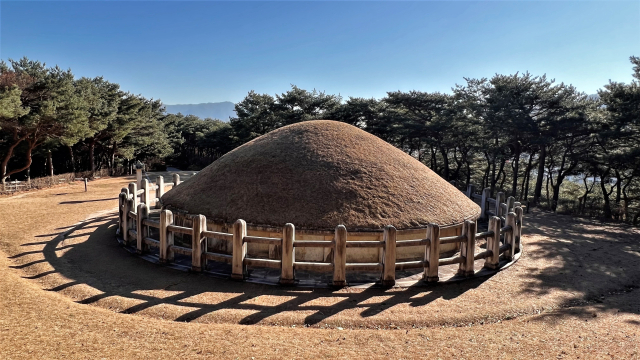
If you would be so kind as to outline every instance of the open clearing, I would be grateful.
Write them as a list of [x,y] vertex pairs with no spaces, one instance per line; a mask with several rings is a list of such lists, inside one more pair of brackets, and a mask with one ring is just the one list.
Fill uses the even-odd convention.
[[517,264],[493,276],[456,283],[389,289],[319,289],[287,288],[236,282],[177,271],[143,261],[120,248],[115,240],[117,193],[132,179],[116,178],[91,182],[87,194],[81,184],[59,187],[0,199],[0,338],[0,359],[37,358],[196,358],[217,356],[227,358],[306,358],[329,357],[370,358],[414,358],[428,356],[435,358],[594,358],[640,358],[640,231],[621,225],[604,225],[597,222],[539,212],[524,215],[524,255]]

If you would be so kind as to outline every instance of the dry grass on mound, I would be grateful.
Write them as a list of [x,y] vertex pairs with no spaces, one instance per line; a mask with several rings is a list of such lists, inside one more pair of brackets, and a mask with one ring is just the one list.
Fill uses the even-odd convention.
[[349,229],[379,229],[390,224],[400,228],[420,227],[432,223],[443,225],[457,224],[466,219],[478,217],[479,207],[459,191],[420,162],[384,141],[353,126],[344,123],[323,120],[304,122],[281,128],[254,140],[230,152],[175,189],[166,193],[162,200],[167,207],[195,214],[205,214],[208,218],[230,223],[240,218],[252,224],[280,226],[291,222],[299,228],[324,229],[332,230],[341,223]]

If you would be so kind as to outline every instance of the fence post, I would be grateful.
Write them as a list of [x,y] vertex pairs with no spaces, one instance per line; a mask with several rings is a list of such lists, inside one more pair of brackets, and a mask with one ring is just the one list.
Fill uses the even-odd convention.
[[127,243],[128,239],[128,234],[129,224],[130,220],[128,215],[130,207],[130,199],[128,198],[124,201],[122,209],[123,216],[122,217],[122,229],[121,234],[125,244]]
[[136,248],[138,254],[142,254],[145,247],[144,244],[144,240],[148,235],[148,227],[143,224],[144,219],[147,219],[149,215],[149,206],[145,203],[140,203],[137,208],[136,226],[137,236],[137,244]]
[[150,205],[150,199],[151,201],[150,192],[150,188],[148,178],[147,180],[146,178],[142,180],[142,184],[141,189],[144,190],[144,191],[141,198],[141,203],[145,204]]
[[425,257],[428,262],[428,266],[425,270],[424,276],[427,282],[435,282],[439,281],[439,276],[438,272],[440,251],[440,229],[438,225],[433,224],[429,224],[427,230],[427,234],[430,241],[429,245],[426,249]]
[[489,219],[488,231],[493,231],[493,236],[487,238],[487,249],[492,251],[492,255],[485,259],[484,267],[490,269],[497,269],[499,265],[499,261],[500,235],[501,222],[500,217],[494,216]]
[[394,286],[395,284],[396,266],[395,268],[396,260],[396,246],[397,232],[395,226],[389,225],[384,228],[383,240],[384,242],[383,271],[383,275],[381,281],[382,286]]
[[118,208],[119,212],[118,224],[118,228],[121,235],[123,234],[124,230],[123,231],[124,218],[123,213],[124,215],[124,207],[127,200],[127,194],[123,192],[122,191],[119,195],[119,204]]
[[522,227],[523,215],[523,211],[522,207],[519,206],[515,208],[516,220],[516,225],[517,231],[515,235],[515,245],[516,245],[515,249],[514,254],[521,251],[521,241]]
[[168,230],[168,225],[173,225],[173,215],[171,211],[167,210],[162,210],[160,213],[160,226],[159,230],[160,236],[160,244],[159,257],[160,263],[167,263],[173,260],[174,255],[170,248],[174,243],[174,233]]
[[471,184],[469,184],[467,188],[466,196],[472,199],[472,196],[475,192],[475,186]]
[[164,177],[162,176],[158,176],[156,180],[156,187],[157,185],[156,193],[156,197],[157,199],[155,204],[155,208],[157,209],[161,208],[161,203],[160,199],[164,194]]
[[294,243],[295,239],[295,229],[294,224],[288,223],[283,227],[282,244],[281,266],[281,271],[280,284],[286,285],[290,285],[294,283],[294,272],[293,265],[295,261]]
[[495,211],[495,216],[501,217],[502,215],[503,217],[501,204],[504,203],[505,199],[505,195],[504,192],[498,192],[496,196]]
[[137,190],[137,186],[135,182],[131,182],[130,184],[129,182],[129,192],[132,196],[134,201],[134,209],[137,208],[138,203],[139,205]]
[[510,244],[510,248],[505,252],[505,256],[506,260],[511,261],[513,257],[515,250],[515,235],[517,230],[516,219],[516,214],[512,212],[509,212],[506,217],[506,226],[511,226],[511,231],[507,234],[505,234],[505,243]]
[[84,184],[85,192],[86,192],[88,191],[87,186],[88,179],[86,178],[84,178]]
[[234,223],[233,228],[233,237],[232,260],[232,273],[231,278],[237,280],[243,280],[245,276],[246,271],[246,267],[244,264],[244,260],[246,256],[247,249],[247,245],[244,241],[244,237],[246,236],[246,221],[239,219]]
[[126,214],[127,220],[125,232],[126,237],[124,238],[125,240],[125,244],[129,246],[129,242],[134,240],[130,238],[129,234],[129,230],[134,228],[133,227],[135,222],[130,216],[129,218],[129,212],[135,212],[137,217],[135,202],[134,198],[129,198],[127,202],[127,209],[128,207]]
[[507,213],[511,212],[513,211],[515,202],[515,198],[513,196],[509,196],[507,199]]
[[172,186],[174,187],[178,186],[180,183],[180,175],[178,174],[173,174],[172,177],[174,185]]
[[203,258],[206,251],[207,241],[206,236],[203,241],[202,231],[206,231],[206,216],[199,214],[201,215],[194,216],[192,220],[192,227],[193,231],[192,236],[192,271],[199,272],[203,270],[206,266],[206,262]]
[[333,282],[333,286],[341,287],[342,286],[346,286],[346,253],[347,231],[345,225],[339,225],[335,228],[334,245],[334,254],[333,261],[334,269]]
[[458,275],[467,276],[473,276],[474,274],[475,239],[476,233],[476,222],[474,221],[466,220],[463,226],[463,233],[466,237],[466,241],[460,249],[461,255],[465,260],[459,265]]
[[139,169],[136,165],[136,183],[139,188],[142,188],[142,170],[141,166]]
[[491,189],[489,188],[485,188],[482,193],[480,208],[481,206],[481,219],[486,219],[487,217],[486,210],[487,212],[487,206],[488,198],[490,197],[490,193]]

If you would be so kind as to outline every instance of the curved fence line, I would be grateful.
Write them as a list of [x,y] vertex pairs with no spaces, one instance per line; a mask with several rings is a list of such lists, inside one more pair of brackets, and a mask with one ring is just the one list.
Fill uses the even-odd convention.
[[[167,185],[179,186],[180,176],[174,173],[173,182],[165,184],[162,177],[157,178],[156,184],[151,184],[145,179],[138,179],[142,186],[139,191],[136,183],[130,183],[128,188],[123,188],[119,196],[119,231],[126,245],[135,245],[139,255],[157,247],[160,263],[172,263],[176,254],[191,256],[191,270],[198,271],[205,269],[208,261],[216,261],[231,264],[231,278],[238,280],[247,279],[247,266],[281,269],[279,284],[294,284],[296,270],[333,273],[332,286],[346,286],[346,271],[380,272],[379,282],[384,286],[393,286],[396,281],[396,270],[423,269],[423,278],[428,282],[439,282],[439,266],[458,264],[458,275],[468,277],[475,275],[475,261],[485,259],[483,267],[494,270],[499,268],[500,256],[510,262],[519,251],[523,216],[523,207],[510,196],[504,203],[504,194],[499,192],[496,199],[489,199],[487,188],[482,195],[475,195],[470,186],[466,195],[473,199],[480,197],[483,218],[488,219],[488,231],[476,232],[477,222],[468,220],[464,222],[461,236],[440,237],[440,227],[436,224],[429,224],[424,238],[397,240],[398,233],[403,231],[389,225],[384,228],[382,241],[347,241],[349,234],[344,225],[336,225],[333,240],[296,240],[294,224],[284,224],[281,237],[263,237],[247,235],[247,223],[240,218],[235,222],[230,233],[207,230],[207,221],[205,215],[191,215],[192,227],[174,225],[174,214],[169,210],[160,210],[158,222],[149,218],[151,201],[155,202],[155,208],[161,208],[159,201]],[[295,247],[319,247],[333,249],[332,262],[301,262],[295,260]],[[347,248],[382,248],[382,259],[376,263],[347,263]],[[253,258],[246,255],[248,243],[275,245],[281,250],[280,259]],[[409,246],[425,248],[423,260],[397,262],[396,248]],[[208,246],[208,238],[231,242],[232,254],[212,252]],[[440,245],[459,242],[460,254],[447,258],[440,258]],[[191,235],[191,247],[179,246],[174,241],[175,233]],[[475,254],[475,248],[478,241],[485,241],[485,250]],[[159,235],[157,239],[150,236],[152,227]],[[493,205],[493,212],[488,208]]]

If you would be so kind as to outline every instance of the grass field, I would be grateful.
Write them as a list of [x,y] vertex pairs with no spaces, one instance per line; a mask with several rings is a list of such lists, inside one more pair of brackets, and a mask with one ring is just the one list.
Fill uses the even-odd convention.
[[115,239],[117,192],[131,179],[115,178],[91,182],[87,193],[80,184],[57,187],[0,199],[0,353],[1,359],[66,358],[195,358],[213,357],[249,359],[276,358],[482,358],[529,359],[533,358],[628,359],[640,358],[640,232],[636,229],[538,212],[525,216],[523,257],[514,266],[493,276],[456,283],[384,290],[346,288],[341,290],[286,288],[237,282],[177,271],[149,263],[119,248]]

